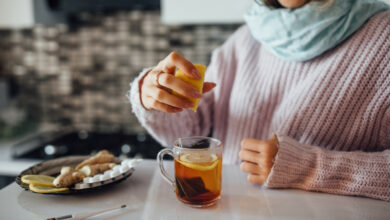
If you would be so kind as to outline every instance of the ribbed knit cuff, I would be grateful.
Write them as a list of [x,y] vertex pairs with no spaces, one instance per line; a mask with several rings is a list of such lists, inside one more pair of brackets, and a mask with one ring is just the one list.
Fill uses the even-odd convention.
[[305,188],[303,181],[306,177],[314,174],[315,170],[315,163],[318,151],[322,151],[320,148],[302,144],[291,138],[286,136],[281,135],[277,135],[279,143],[278,148],[278,152],[275,158],[274,164],[272,169],[265,184],[265,186],[272,188]]
[[296,188],[306,190],[317,191],[335,194],[348,195],[363,196],[390,201],[390,191],[389,170],[390,166],[389,162],[390,154],[390,150],[379,152],[368,152],[356,151],[352,152],[338,151],[332,151],[316,146],[302,144],[291,138],[282,135],[278,136],[279,144],[273,167],[264,186],[272,188]]

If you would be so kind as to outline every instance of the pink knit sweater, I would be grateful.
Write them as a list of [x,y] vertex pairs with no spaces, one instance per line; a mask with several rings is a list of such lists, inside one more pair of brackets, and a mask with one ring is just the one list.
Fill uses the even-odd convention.
[[237,30],[226,43],[214,52],[206,74],[206,80],[217,83],[217,87],[212,92],[205,94],[196,113],[188,110],[175,114],[144,110],[140,102],[138,82],[147,69],[132,83],[130,97],[134,113],[145,128],[165,146],[170,146],[177,137],[200,135],[207,135],[213,126],[213,136],[224,143],[224,163],[239,163],[240,142],[244,138],[268,139],[275,132],[279,140],[278,152],[276,156],[274,165],[265,185],[272,188],[295,188],[347,195],[365,196],[390,201],[390,12],[383,12],[374,16],[352,36],[335,48],[312,60],[305,62],[290,62],[282,60],[272,54],[251,36],[248,27],[244,26]]

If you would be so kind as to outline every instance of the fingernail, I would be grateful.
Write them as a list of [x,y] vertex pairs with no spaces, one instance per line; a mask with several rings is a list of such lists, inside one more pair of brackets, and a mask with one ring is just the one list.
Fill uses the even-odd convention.
[[198,79],[201,79],[201,75],[200,74],[197,70],[198,69],[193,69],[192,72],[194,76]]
[[192,96],[196,98],[201,98],[202,96],[199,92],[195,90],[195,91],[192,92]]

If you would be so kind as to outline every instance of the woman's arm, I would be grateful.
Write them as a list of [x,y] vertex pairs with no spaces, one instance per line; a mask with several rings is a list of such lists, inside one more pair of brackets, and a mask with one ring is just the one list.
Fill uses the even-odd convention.
[[320,147],[302,144],[293,139],[286,136],[278,136],[279,143],[278,148],[278,152],[275,158],[274,164],[265,183],[266,186],[272,188],[294,188],[331,193],[336,194],[363,196],[390,201],[390,150],[386,150],[379,152],[364,152],[360,151],[346,152],[326,150]]
[[236,47],[240,45],[236,42],[242,42],[241,38],[247,36],[242,32],[247,30],[243,26],[236,31],[220,48],[216,49],[213,53],[205,75],[205,81],[213,82],[218,85],[211,91],[204,94],[200,101],[197,111],[184,110],[178,113],[168,113],[152,110],[148,110],[142,105],[140,97],[140,88],[139,83],[143,78],[151,69],[144,70],[134,81],[131,85],[131,89],[128,96],[131,102],[133,111],[143,127],[155,138],[161,143],[166,146],[171,145],[174,140],[179,137],[200,135],[204,136],[209,134],[213,121],[215,101],[224,102],[219,97],[222,92],[221,89],[227,85],[221,83],[231,82],[235,78],[233,74],[228,75],[222,70],[229,69],[234,69],[234,66],[237,61]]
[[257,184],[263,184],[268,187],[273,188],[293,188],[337,194],[363,196],[390,201],[390,150],[386,150],[379,152],[364,152],[360,151],[346,152],[326,150],[320,147],[302,144],[291,138],[283,135],[279,135],[267,140],[245,139],[241,142],[242,148],[239,156],[242,161],[241,168],[243,171],[248,173],[248,181]]
[[[248,173],[248,181],[258,184],[263,184],[268,187],[273,188],[296,188],[306,190],[325,192],[334,194],[364,196],[383,200],[390,201],[390,108],[388,108],[383,115],[383,119],[379,120],[380,125],[376,146],[376,152],[351,151],[345,151],[327,150],[322,147],[303,144],[292,138],[284,135],[277,135],[267,140],[245,139],[241,142],[242,147],[239,156],[242,161],[241,168],[243,171]],[[390,106],[387,102],[384,106]]]

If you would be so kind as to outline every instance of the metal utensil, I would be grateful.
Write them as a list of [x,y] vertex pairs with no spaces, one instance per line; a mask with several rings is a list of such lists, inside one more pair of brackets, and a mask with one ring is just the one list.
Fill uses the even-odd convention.
[[58,217],[53,217],[46,219],[49,220],[62,220],[67,219],[80,220],[85,219],[89,217],[101,214],[108,212],[114,211],[118,211],[123,209],[127,207],[126,205],[121,205],[120,207],[116,207],[102,210],[98,211],[90,212],[86,212],[75,214],[71,214]]

